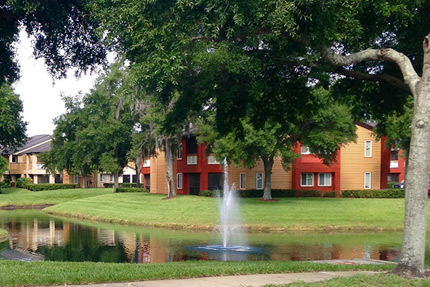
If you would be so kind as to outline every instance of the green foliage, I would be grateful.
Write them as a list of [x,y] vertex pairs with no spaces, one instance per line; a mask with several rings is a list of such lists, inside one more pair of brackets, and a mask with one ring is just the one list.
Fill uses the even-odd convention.
[[215,197],[216,195],[216,191],[210,190],[202,190],[204,191],[200,191],[199,195],[205,197]]
[[10,181],[6,180],[2,181],[0,183],[0,188],[9,188],[10,186]]
[[34,191],[56,190],[65,189],[73,189],[77,187],[73,184],[36,184],[28,183],[23,186],[24,187],[29,190]]
[[[0,67],[0,151],[4,151],[13,149],[23,144],[26,139],[26,129],[27,123],[25,123],[21,114],[23,110],[23,105],[19,97],[19,95],[15,94],[13,88],[6,83],[2,83],[1,73],[2,72]],[[3,160],[0,160],[0,176],[4,171]],[[0,33],[0,40],[1,38],[1,31]]]
[[[138,186],[138,184],[136,183],[119,183],[118,185],[119,187],[130,188],[137,188]],[[112,188],[114,185],[114,183],[105,183],[102,185],[106,188]]]
[[403,189],[385,189],[383,190],[343,190],[342,193],[342,197],[357,198],[404,198],[405,196],[405,190]]
[[[6,159],[2,156],[0,156],[0,177],[2,176],[4,172],[8,169],[8,163]],[[3,182],[0,182],[0,187],[2,183]]]
[[149,192],[148,190],[144,188],[130,187],[120,187],[116,189],[116,193],[135,192]]
[[32,183],[32,180],[29,178],[21,178],[23,177],[16,179],[16,187],[19,188],[26,188],[27,185]]
[[[276,189],[272,189],[272,197],[276,198],[277,197],[281,198],[284,197],[321,197],[321,191],[317,190],[296,190],[290,189],[284,190]],[[240,197],[262,197],[264,191],[262,190],[239,190],[238,193]]]
[[336,197],[336,191],[327,191],[329,192],[325,192],[323,196],[324,197]]

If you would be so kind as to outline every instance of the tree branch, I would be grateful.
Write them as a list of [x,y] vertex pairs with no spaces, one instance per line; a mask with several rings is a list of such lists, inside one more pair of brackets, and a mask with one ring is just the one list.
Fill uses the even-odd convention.
[[408,85],[398,78],[385,74],[370,74],[359,72],[348,70],[342,67],[339,66],[335,68],[337,72],[348,77],[350,77],[362,80],[384,82],[389,84],[405,92],[412,95],[411,89],[410,89]]
[[415,94],[416,85],[420,80],[420,78],[414,69],[411,62],[409,58],[403,54],[392,49],[368,49],[355,53],[346,56],[344,55],[336,54],[329,48],[324,47],[319,49],[324,60],[337,67],[346,66],[359,63],[365,61],[373,60],[386,61],[394,62],[400,69],[402,73],[404,81],[409,87],[412,94]]

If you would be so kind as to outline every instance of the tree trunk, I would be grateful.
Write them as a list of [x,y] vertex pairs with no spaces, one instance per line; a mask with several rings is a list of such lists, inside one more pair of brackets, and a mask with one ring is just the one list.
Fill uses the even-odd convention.
[[86,183],[87,179],[87,176],[85,175],[83,175],[82,184],[82,188],[85,189],[87,188],[87,181]]
[[136,158],[135,164],[136,170],[137,185],[140,189],[141,186],[141,182],[140,179],[141,175],[142,159],[142,154],[143,153],[139,152]]
[[424,61],[423,74],[416,86],[416,91],[414,94],[414,112],[411,127],[411,141],[406,175],[405,216],[403,238],[401,256],[398,266],[392,272],[407,277],[420,277],[424,276],[424,262],[427,220],[427,205],[428,197],[427,192],[429,185],[429,171],[430,157],[429,153],[430,133],[430,50],[429,44],[430,36],[429,34],[424,41]]
[[118,187],[119,187],[119,174],[118,172],[114,172],[114,193],[116,192]]
[[272,155],[268,156],[264,156],[262,157],[264,166],[265,178],[264,191],[262,199],[265,200],[270,200],[272,199],[271,192],[271,178],[272,170],[274,162],[274,156]]
[[168,193],[167,194],[167,198],[172,198],[176,196],[176,195],[173,178],[173,159],[172,148],[172,144],[170,139],[166,137],[165,140],[165,150],[166,170],[166,180]]

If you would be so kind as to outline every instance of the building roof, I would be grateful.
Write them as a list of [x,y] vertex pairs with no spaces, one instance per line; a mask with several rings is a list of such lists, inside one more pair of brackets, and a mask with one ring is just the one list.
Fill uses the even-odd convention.
[[33,136],[28,138],[25,144],[21,147],[19,147],[14,151],[5,152],[5,154],[21,155],[25,154],[38,153],[49,151],[51,147],[51,142],[52,140],[50,135],[42,134],[44,135],[39,135]]

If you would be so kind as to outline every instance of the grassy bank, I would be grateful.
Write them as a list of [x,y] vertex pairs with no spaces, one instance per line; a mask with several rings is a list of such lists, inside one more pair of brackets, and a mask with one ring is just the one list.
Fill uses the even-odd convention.
[[379,287],[391,286],[402,287],[414,287],[430,286],[430,280],[416,279],[406,279],[396,276],[377,275],[373,276],[357,275],[352,277],[346,278],[337,278],[326,281],[308,283],[298,282],[293,283],[285,285],[265,285],[265,287],[332,287],[349,286],[364,287],[368,286]]
[[225,275],[290,272],[329,271],[358,270],[371,270],[378,271],[391,269],[393,265],[336,265],[294,262],[264,261],[266,262],[227,262],[197,261],[179,262],[160,264],[147,264],[149,265],[138,264],[93,263],[85,262],[84,263],[66,262],[30,262],[0,261],[0,286],[19,285],[80,284],[134,281],[176,278],[186,278]]
[[[403,229],[404,199],[308,198],[282,198],[275,202],[264,202],[257,199],[246,198],[241,200],[241,205],[243,221],[250,231],[321,230],[337,231],[358,230],[386,230],[399,231]],[[174,228],[212,229],[218,222],[217,199],[192,196],[182,196],[169,200],[161,200],[166,196],[162,195],[137,193],[126,193],[122,194],[107,194],[90,198],[84,198],[63,203],[43,210],[49,213],[64,216],[115,223]]]
[[41,191],[35,192],[24,189],[16,188],[2,188],[2,194],[0,194],[0,207],[8,206],[11,205],[19,207],[29,207],[37,205],[56,204],[78,199],[82,198],[86,198],[109,193],[113,193],[113,189],[108,188],[88,189],[71,189],[57,190]]
[[0,242],[4,241],[6,239],[8,234],[7,231],[1,228],[0,229]]

